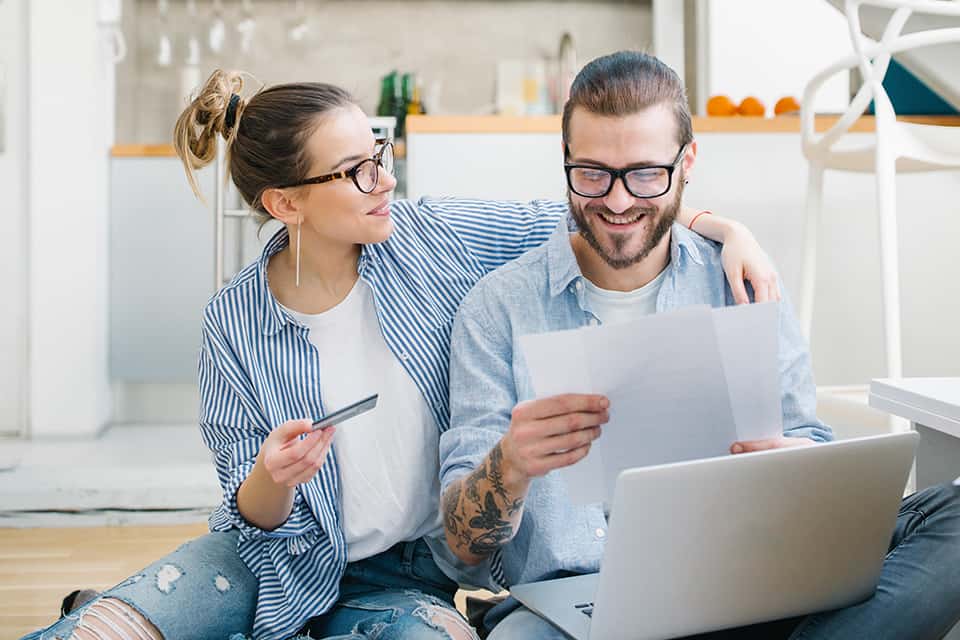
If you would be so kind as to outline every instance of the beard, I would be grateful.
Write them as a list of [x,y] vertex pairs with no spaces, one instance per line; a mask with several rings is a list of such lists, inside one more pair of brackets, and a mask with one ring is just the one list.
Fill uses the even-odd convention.
[[[679,212],[684,183],[682,174],[677,179],[677,189],[672,201],[660,207],[650,206],[635,206],[619,214],[630,216],[643,214],[646,228],[626,233],[613,233],[601,232],[610,246],[601,243],[595,230],[596,214],[600,213],[612,216],[616,215],[599,201],[579,208],[574,202],[568,189],[568,200],[571,212],[580,234],[592,249],[613,269],[625,269],[638,263],[647,257],[659,244],[671,228]],[[642,233],[646,234],[641,245],[630,253],[626,247],[637,235]]]

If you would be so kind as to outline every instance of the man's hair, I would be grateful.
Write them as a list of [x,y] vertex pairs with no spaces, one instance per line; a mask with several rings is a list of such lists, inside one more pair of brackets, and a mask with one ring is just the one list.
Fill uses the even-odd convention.
[[657,58],[644,53],[631,51],[620,51],[593,60],[578,73],[572,84],[568,101],[564,106],[562,117],[562,131],[564,143],[569,143],[571,114],[578,107],[596,115],[620,117],[630,115],[655,105],[663,104],[673,109],[677,125],[678,145],[689,144],[693,138],[691,116],[684,86],[676,72]]

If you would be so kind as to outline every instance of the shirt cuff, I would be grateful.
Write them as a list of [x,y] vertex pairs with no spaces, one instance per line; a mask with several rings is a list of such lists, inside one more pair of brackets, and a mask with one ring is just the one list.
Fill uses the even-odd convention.
[[223,510],[234,527],[239,530],[242,540],[269,539],[286,539],[288,551],[293,555],[298,555],[309,550],[319,537],[319,526],[303,496],[299,488],[295,490],[291,513],[279,527],[271,530],[262,529],[246,520],[240,512],[237,503],[237,493],[241,484],[251,471],[255,462],[250,461],[235,469],[232,482],[225,488]]

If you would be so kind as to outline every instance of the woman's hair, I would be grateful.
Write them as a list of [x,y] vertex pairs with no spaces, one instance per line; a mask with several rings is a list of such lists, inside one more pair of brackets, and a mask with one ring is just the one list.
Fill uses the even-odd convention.
[[183,164],[190,184],[195,194],[202,199],[194,171],[211,164],[216,156],[216,135],[222,136],[227,143],[226,169],[244,200],[263,222],[269,219],[269,214],[262,205],[261,196],[267,188],[293,183],[307,178],[311,160],[306,150],[306,143],[320,122],[322,115],[334,109],[356,103],[346,91],[335,86],[322,83],[295,83],[278,85],[261,90],[247,100],[242,97],[243,72],[216,69],[178,119],[174,129],[174,147]]

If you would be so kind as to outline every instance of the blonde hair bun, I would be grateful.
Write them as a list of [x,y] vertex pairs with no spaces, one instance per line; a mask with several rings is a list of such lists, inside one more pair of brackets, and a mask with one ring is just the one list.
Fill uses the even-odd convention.
[[[195,194],[202,199],[194,172],[212,163],[216,156],[216,136],[220,135],[230,144],[235,136],[243,110],[248,102],[240,95],[243,88],[243,72],[216,69],[207,80],[179,117],[174,128],[174,148],[184,167],[189,182]],[[227,113],[233,95],[238,96],[231,128],[227,126]]]

